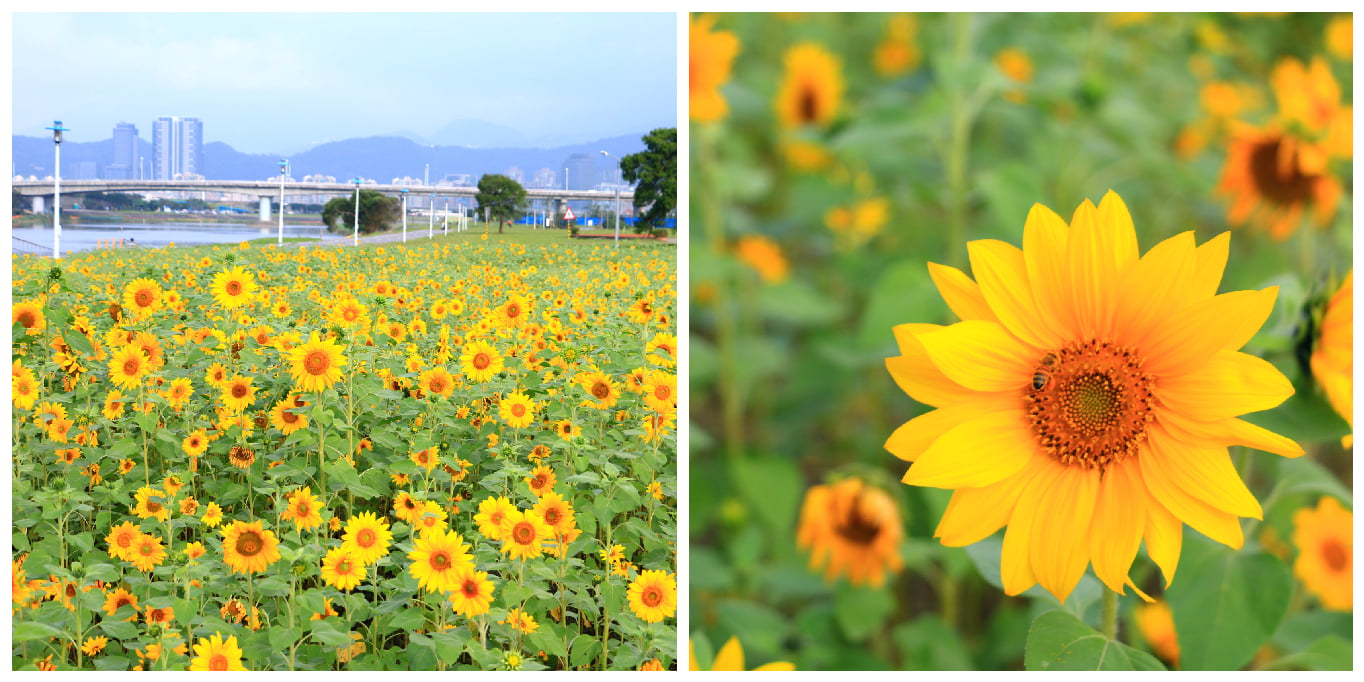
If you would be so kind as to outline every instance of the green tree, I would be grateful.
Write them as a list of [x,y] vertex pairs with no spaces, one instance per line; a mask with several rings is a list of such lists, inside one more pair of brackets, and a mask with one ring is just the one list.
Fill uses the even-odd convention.
[[[360,205],[360,232],[367,234],[380,231],[387,227],[388,223],[400,214],[400,200],[372,190],[361,189],[359,201]],[[355,194],[345,196],[333,198],[324,205],[321,218],[331,232],[354,232]]]
[[642,138],[646,146],[645,151],[621,157],[620,164],[623,179],[636,185],[634,194],[633,205],[637,216],[636,231],[643,231],[663,224],[676,207],[677,183],[677,128],[660,128],[652,131]]
[[476,197],[479,213],[487,207],[489,219],[497,221],[499,234],[502,233],[503,221],[514,220],[520,217],[527,195],[525,189],[516,181],[504,175],[496,174],[485,174],[480,178]]

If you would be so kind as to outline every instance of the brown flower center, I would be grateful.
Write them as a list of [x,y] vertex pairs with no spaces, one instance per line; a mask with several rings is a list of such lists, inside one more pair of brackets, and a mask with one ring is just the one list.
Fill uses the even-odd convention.
[[229,280],[226,284],[224,288],[227,294],[234,297],[241,294],[243,287],[242,282],[235,280]]
[[359,546],[367,548],[375,544],[377,539],[375,532],[372,529],[366,528],[359,531],[357,535],[357,543]]
[[461,589],[466,598],[475,598],[479,593],[479,587],[477,582],[472,579],[468,579],[463,582]]
[[145,502],[145,507],[148,512],[152,514],[156,514],[162,510],[162,505],[156,502],[149,499]]
[[1043,355],[1023,394],[1027,417],[1039,445],[1049,455],[1062,464],[1101,469],[1135,454],[1146,436],[1146,424],[1154,419],[1152,412],[1155,402],[1152,390],[1155,378],[1142,370],[1143,360],[1131,349],[1093,340]]
[[433,553],[430,558],[430,565],[435,569],[439,571],[443,571],[450,567],[452,563],[448,554],[442,551],[440,552]]
[[545,521],[550,525],[554,525],[558,524],[563,515],[557,507],[550,507],[545,511],[544,516]]
[[262,551],[264,543],[263,537],[254,531],[248,531],[239,535],[235,544],[235,548],[238,554],[247,557],[253,557]]
[[304,368],[310,374],[316,376],[321,375],[329,369],[331,364],[330,358],[326,352],[322,350],[313,350],[307,354],[304,360]]
[[31,328],[36,324],[37,320],[36,315],[31,311],[25,311],[19,313],[18,320],[26,329]]
[[596,399],[603,400],[610,396],[610,387],[603,382],[595,382],[591,389],[591,393]]
[[651,585],[643,590],[641,597],[641,602],[648,607],[656,607],[662,603],[663,599],[662,590],[656,586]]
[[248,392],[248,386],[243,383],[235,383],[231,389],[231,395],[237,399],[244,399]]
[[472,363],[475,368],[479,370],[483,370],[489,367],[492,363],[491,358],[485,353],[480,352],[474,356]]
[[123,363],[122,368],[123,374],[126,376],[135,376],[140,372],[141,362],[139,359],[128,359]]
[[534,541],[536,533],[531,524],[523,522],[518,524],[513,528],[512,535],[514,540],[520,544],[527,545]]
[[862,497],[860,493],[852,501],[847,516],[835,523],[834,530],[836,534],[851,543],[861,546],[870,546],[881,533],[881,524],[879,520],[866,517],[861,510]]
[[1313,195],[1313,185],[1317,176],[1310,176],[1302,174],[1298,167],[1296,151],[1287,164],[1281,161],[1281,140],[1276,139],[1256,143],[1250,154],[1250,176],[1258,194],[1277,204],[1288,205],[1307,201]]
[[1324,542],[1321,547],[1321,553],[1323,559],[1331,571],[1336,572],[1340,572],[1345,570],[1349,561],[1349,553],[1339,541],[1335,539],[1329,539]]

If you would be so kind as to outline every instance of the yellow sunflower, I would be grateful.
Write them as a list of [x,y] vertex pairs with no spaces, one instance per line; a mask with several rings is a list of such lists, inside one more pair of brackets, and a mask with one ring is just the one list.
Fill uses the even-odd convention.
[[116,614],[118,610],[125,606],[129,606],[133,609],[133,614],[123,620],[135,620],[139,611],[139,607],[137,597],[124,588],[120,587],[111,592],[106,594],[106,598],[102,610],[112,617]]
[[[1332,406],[1352,427],[1353,387],[1352,371],[1353,335],[1352,313],[1353,309],[1352,268],[1340,287],[1330,300],[1320,324],[1320,332],[1310,359],[1310,366],[1316,382],[1323,390]],[[1352,447],[1352,435],[1345,437],[1344,447]]]
[[575,527],[575,512],[571,504],[559,494],[550,490],[539,496],[539,501],[531,508],[558,534],[567,534]]
[[222,531],[223,537],[222,545],[224,554],[224,561],[234,573],[257,573],[264,572],[270,564],[281,558],[278,548],[278,540],[272,531],[263,528],[261,521],[246,523],[239,520],[235,520]]
[[108,545],[108,552],[111,557],[122,560],[131,560],[131,555],[134,543],[140,534],[138,526],[130,522],[126,521],[112,528],[105,540]]
[[231,269],[215,274],[212,280],[211,291],[216,302],[222,307],[232,309],[251,302],[257,287],[254,275],[243,270],[239,265]]
[[41,302],[35,301],[14,301],[12,309],[12,324],[20,324],[27,330],[27,335],[35,335],[41,333],[46,327],[46,321]]
[[373,563],[386,554],[392,537],[387,519],[378,517],[372,512],[364,512],[347,520],[342,547],[350,550],[356,559],[364,565]]
[[674,575],[660,570],[646,570],[641,572],[629,586],[627,594],[628,603],[633,613],[646,622],[655,623],[674,615],[677,606],[676,580]]
[[135,503],[131,511],[141,519],[154,518],[161,522],[165,522],[169,515],[169,508],[165,505],[166,497],[160,490],[143,486],[135,493]]
[[556,475],[553,469],[546,465],[540,465],[531,470],[531,476],[524,479],[530,488],[531,492],[538,497],[552,491],[557,481]]
[[1324,497],[1319,500],[1315,509],[1305,508],[1297,510],[1293,517],[1294,530],[1292,540],[1299,553],[1293,566],[1294,574],[1300,579],[1307,590],[1318,598],[1325,609],[1336,611],[1352,611],[1353,602],[1353,516],[1351,511],[1343,508],[1335,498]]
[[297,394],[291,394],[273,406],[270,413],[271,424],[280,430],[283,434],[288,435],[308,427],[308,416],[293,410],[309,406],[307,402],[302,400]]
[[650,363],[665,367],[672,367],[676,365],[677,355],[677,339],[674,334],[658,333],[647,343],[645,352],[647,359]]
[[[745,671],[745,662],[742,645],[737,637],[732,636],[715,656],[710,671]],[[773,662],[756,667],[753,671],[791,671],[796,670],[794,664],[787,662]],[[702,670],[696,658],[693,644],[689,639],[689,670]]]
[[215,502],[208,502],[205,513],[200,520],[207,526],[211,528],[215,528],[223,521],[222,508]]
[[896,14],[889,21],[886,36],[877,46],[873,59],[873,65],[880,75],[889,77],[902,74],[914,68],[920,61],[920,50],[914,39],[918,29],[916,17],[910,14]]
[[493,597],[494,585],[486,572],[478,571],[471,565],[456,572],[454,579],[455,586],[449,596],[453,611],[457,614],[473,617],[489,612]]
[[133,279],[125,288],[123,297],[124,309],[132,312],[139,317],[145,317],[159,310],[162,306],[162,290],[159,284],[149,279],[143,278]]
[[458,588],[458,575],[461,570],[474,570],[473,556],[469,553],[470,545],[464,542],[462,536],[456,532],[435,531],[421,534],[414,542],[414,549],[406,555],[413,562],[409,569],[412,576],[418,580],[420,588],[430,592],[453,591]]
[[290,353],[290,373],[299,389],[306,392],[321,391],[331,387],[343,376],[340,367],[346,365],[348,361],[341,353],[341,349],[333,339],[320,340],[317,332],[313,330],[307,342],[293,349]]
[[164,392],[164,396],[170,406],[174,409],[179,410],[189,399],[193,394],[193,388],[191,379],[187,377],[180,377],[172,380],[169,386]]
[[15,408],[26,410],[31,409],[39,396],[39,385],[36,378],[30,370],[23,368],[22,372],[12,376],[12,401]]
[[581,428],[568,419],[564,419],[556,422],[556,431],[563,440],[570,441],[577,437],[581,436]]
[[588,394],[589,398],[583,401],[581,406],[596,409],[609,409],[615,405],[619,397],[619,391],[610,377],[599,371],[594,370],[578,375],[575,380]]
[[443,531],[448,525],[446,521],[447,514],[440,504],[431,499],[422,503],[421,508],[412,524],[413,528],[421,532]]
[[524,428],[529,426],[533,423],[535,418],[536,404],[520,391],[511,394],[505,399],[501,400],[499,404],[499,414],[503,421],[513,428]]
[[884,584],[886,573],[897,573],[902,566],[899,548],[903,532],[898,510],[893,500],[883,491],[867,485],[858,478],[848,478],[831,485],[816,485],[807,492],[801,513],[797,540],[798,546],[811,550],[810,567],[815,570],[826,564],[825,578],[831,581],[846,573],[852,584],[870,584],[876,586]]
[[844,86],[839,59],[819,44],[805,42],[788,49],[784,56],[785,74],[774,104],[777,117],[782,127],[789,129],[810,125],[826,126],[834,120],[840,109]]
[[779,246],[775,241],[762,236],[749,235],[741,238],[735,243],[734,252],[736,257],[755,271],[764,282],[777,283],[784,281],[788,278],[788,263]]
[[109,378],[119,388],[131,390],[136,389],[141,385],[143,377],[150,373],[151,369],[147,358],[140,347],[133,345],[124,345],[112,355],[109,365]]
[[442,365],[422,372],[419,376],[419,385],[424,394],[429,396],[438,395],[444,398],[450,398],[454,389],[454,377]]
[[676,409],[676,376],[670,373],[658,370],[651,370],[644,385],[644,402],[654,411],[660,413],[667,413]]
[[364,563],[355,558],[351,551],[344,546],[330,549],[322,560],[321,569],[321,576],[324,583],[344,591],[350,591],[362,582],[366,574],[366,568]]
[[1234,443],[1293,457],[1304,452],[1295,442],[1236,418],[1241,414],[1273,408],[1293,393],[1292,384],[1268,362],[1238,351],[1262,325],[1273,307],[1278,288],[1215,295],[1231,241],[1226,233],[1195,249],[1192,231],[1172,237],[1139,258],[1135,231],[1126,205],[1111,191],[1096,208],[1086,200],[1069,224],[1041,204],[1034,206],[1025,225],[1022,249],[989,239],[967,244],[976,281],[954,269],[930,263],[930,272],[951,309],[965,321],[947,326],[911,324],[895,327],[902,355],[886,360],[891,376],[912,398],[937,408],[903,425],[886,441],[887,450],[913,464],[903,479],[907,484],[956,490],[935,533],[946,546],[971,545],[1007,525],[1000,564],[1005,593],[1013,596],[1038,583],[1063,602],[1092,561],[1099,580],[1120,594],[1141,541],[1168,581],[1174,576],[1183,524],[1236,549],[1244,542],[1238,516],[1261,517],[1261,508],[1233,467],[1226,447]]
[[252,384],[254,377],[234,376],[223,384],[221,388],[222,392],[221,398],[224,405],[231,413],[241,413],[254,402],[256,389]]
[[164,561],[166,557],[166,553],[159,536],[144,534],[139,533],[126,559],[133,563],[135,567],[144,572],[150,572]]
[[689,103],[691,120],[704,123],[723,119],[728,113],[727,103],[719,90],[729,80],[732,63],[740,48],[739,40],[732,32],[712,30],[716,21],[714,17],[703,15],[689,15]]
[[225,642],[219,633],[215,632],[211,638],[201,638],[193,647],[194,657],[190,662],[188,670],[193,671],[243,671],[247,670],[241,663],[242,651],[239,647],[235,636],[229,636]]
[[461,368],[464,374],[470,381],[479,382],[489,381],[495,375],[503,370],[503,359],[495,348],[483,340],[475,340],[463,345],[461,357]]
[[319,512],[323,509],[321,500],[316,496],[311,494],[310,487],[305,487],[291,494],[288,498],[288,505],[285,511],[281,515],[281,519],[291,521],[295,524],[296,528],[301,531],[320,526],[323,521]]
[[502,524],[508,513],[517,509],[506,496],[494,498],[490,497],[479,503],[479,510],[474,519],[481,535],[490,540],[499,541],[504,539]]
[[540,556],[543,551],[543,542],[553,538],[553,530],[544,521],[536,511],[530,510],[523,512],[517,508],[504,513],[501,523],[503,540],[501,552],[509,554],[509,559],[521,559]]

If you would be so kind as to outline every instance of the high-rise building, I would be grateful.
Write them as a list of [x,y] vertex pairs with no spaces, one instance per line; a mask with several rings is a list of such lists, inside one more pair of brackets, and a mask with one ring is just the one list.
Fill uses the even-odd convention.
[[537,188],[552,188],[557,186],[556,182],[557,176],[553,170],[546,168],[542,168],[534,174],[531,186]]
[[116,180],[138,179],[139,170],[139,138],[136,126],[126,122],[120,122],[113,128],[113,142],[114,146],[113,163],[106,167],[104,175],[105,179]]
[[585,153],[578,153],[572,155],[565,160],[563,165],[567,170],[567,189],[574,190],[591,190],[601,181],[598,173],[593,156]]
[[200,178],[204,177],[204,164],[202,122],[199,118],[160,117],[153,123],[153,178],[161,180]]

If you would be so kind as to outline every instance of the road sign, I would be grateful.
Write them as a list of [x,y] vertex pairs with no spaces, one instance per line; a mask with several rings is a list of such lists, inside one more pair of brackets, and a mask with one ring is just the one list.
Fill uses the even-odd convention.
[[566,207],[566,211],[564,216],[564,220],[568,221],[576,219],[572,211],[570,207]]

